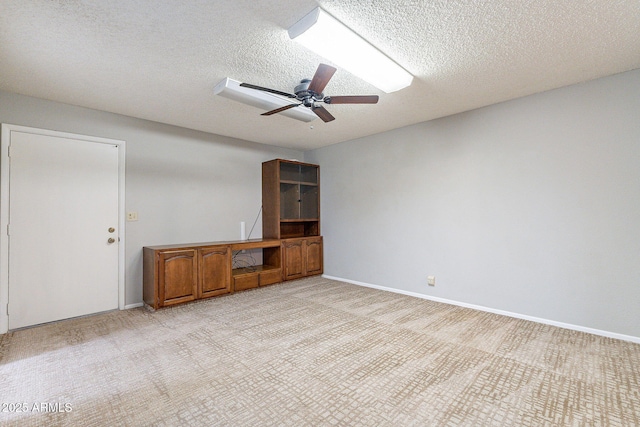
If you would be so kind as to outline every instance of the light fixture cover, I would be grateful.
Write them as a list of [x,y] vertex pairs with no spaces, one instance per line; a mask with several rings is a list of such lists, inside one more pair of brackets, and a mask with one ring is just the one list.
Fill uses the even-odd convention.
[[289,36],[310,50],[327,59],[387,93],[393,92],[408,86],[412,83],[413,76],[384,54],[322,9],[317,7],[288,30]]
[[[268,111],[295,103],[295,100],[290,101],[274,94],[240,86],[240,82],[227,77],[218,83],[214,89],[214,94],[218,95]],[[306,122],[310,122],[316,119],[317,115],[305,107],[300,108],[294,107],[278,114]]]

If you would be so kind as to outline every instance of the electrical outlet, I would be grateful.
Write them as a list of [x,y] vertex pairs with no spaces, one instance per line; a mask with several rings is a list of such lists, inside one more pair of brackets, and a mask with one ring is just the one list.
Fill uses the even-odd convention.
[[127,221],[138,221],[138,213],[136,212],[128,212],[127,215]]
[[431,286],[435,286],[435,276],[428,276],[427,281],[428,285]]

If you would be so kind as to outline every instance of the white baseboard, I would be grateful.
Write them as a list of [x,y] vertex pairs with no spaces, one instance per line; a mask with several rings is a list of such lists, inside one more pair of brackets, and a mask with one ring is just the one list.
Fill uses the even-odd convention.
[[376,285],[327,275],[321,276],[328,279],[349,283],[356,285],[405,295],[424,299],[463,307],[510,317],[568,329],[592,334],[631,342],[640,344],[640,337],[631,336],[602,330],[545,319],[507,311],[451,300],[408,291]]
[[141,302],[139,303],[137,303],[125,305],[124,309],[126,310],[136,308],[141,307],[145,304]]

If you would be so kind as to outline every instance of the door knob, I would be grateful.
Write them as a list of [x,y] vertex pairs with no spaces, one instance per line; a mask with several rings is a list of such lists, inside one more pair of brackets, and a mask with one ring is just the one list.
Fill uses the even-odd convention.
[[108,241],[109,244],[111,244],[115,242],[115,239],[113,238],[109,238]]
[[108,229],[109,234],[110,233],[111,233],[115,232],[115,228],[111,227]]

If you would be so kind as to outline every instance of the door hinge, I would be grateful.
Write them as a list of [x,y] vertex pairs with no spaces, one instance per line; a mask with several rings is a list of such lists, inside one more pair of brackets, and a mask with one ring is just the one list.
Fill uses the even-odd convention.
[[7,236],[10,236],[10,224],[7,224],[7,228],[6,233],[7,231]]

